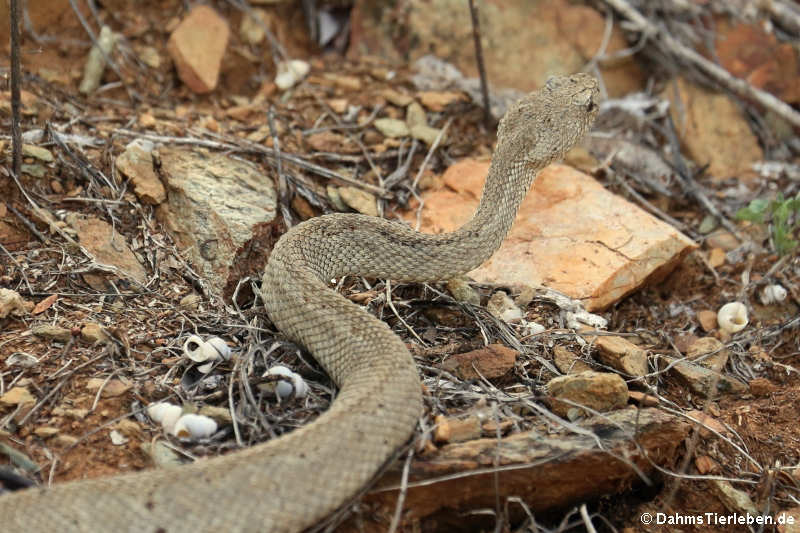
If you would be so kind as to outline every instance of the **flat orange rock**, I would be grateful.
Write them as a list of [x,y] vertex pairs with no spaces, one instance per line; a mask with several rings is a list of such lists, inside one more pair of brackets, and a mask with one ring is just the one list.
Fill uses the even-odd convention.
[[[476,281],[510,286],[521,285],[550,287],[582,301],[588,311],[604,309],[649,281],[664,278],[696,244],[675,229],[622,198],[609,192],[591,176],[563,165],[552,165],[542,171],[522,205],[508,237],[489,261],[469,274]],[[477,206],[489,163],[473,160],[465,160],[450,167],[443,177],[444,187],[424,195],[421,230],[434,233],[452,231],[468,221]],[[406,217],[411,221],[415,219],[413,211]]]

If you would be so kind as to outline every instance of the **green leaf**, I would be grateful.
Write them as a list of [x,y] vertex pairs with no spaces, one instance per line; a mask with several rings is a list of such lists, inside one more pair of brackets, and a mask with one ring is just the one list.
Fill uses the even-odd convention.
[[756,223],[764,223],[764,216],[763,211],[757,211],[748,206],[749,207],[742,208],[737,211],[735,217],[739,220],[747,220]]
[[800,192],[793,198],[784,198],[783,193],[778,191],[775,199],[771,201],[761,198],[757,198],[751,201],[748,206],[737,211],[736,218],[740,220],[748,220],[755,223],[764,224],[769,220],[769,227],[772,239],[776,252],[780,255],[788,254],[798,246],[798,241],[794,239],[794,232],[800,225]]

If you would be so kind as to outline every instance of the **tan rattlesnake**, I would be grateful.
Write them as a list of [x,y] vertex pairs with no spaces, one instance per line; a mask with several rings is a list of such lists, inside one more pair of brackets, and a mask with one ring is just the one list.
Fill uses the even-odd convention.
[[0,526],[5,531],[64,532],[72,531],[147,532],[295,532],[313,524],[350,499],[410,436],[422,411],[422,392],[414,361],[401,340],[385,324],[328,288],[328,280],[349,274],[409,281],[433,281],[451,278],[474,269],[494,253],[509,230],[519,206],[538,172],[570,149],[588,130],[597,112],[598,84],[590,75],[551,78],[544,87],[514,104],[500,123],[497,146],[478,210],[470,222],[454,233],[433,235],[419,233],[400,223],[356,214],[335,214],[310,219],[287,232],[275,246],[263,278],[262,295],[268,315],[280,330],[310,351],[341,388],[331,408],[311,424],[278,439],[224,456],[182,466],[24,490],[0,497]]

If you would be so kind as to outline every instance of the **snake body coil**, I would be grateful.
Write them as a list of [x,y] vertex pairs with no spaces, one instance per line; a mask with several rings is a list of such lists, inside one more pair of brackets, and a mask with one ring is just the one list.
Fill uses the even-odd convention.
[[422,411],[421,388],[414,361],[401,340],[383,323],[327,287],[329,279],[350,274],[407,281],[444,280],[472,270],[492,255],[506,235],[520,205],[538,171],[564,155],[588,130],[597,112],[597,82],[586,74],[551,78],[542,89],[523,98],[509,110],[499,126],[497,146],[478,210],[470,222],[453,233],[433,235],[419,233],[401,224],[363,215],[335,214],[313,218],[291,229],[277,242],[263,276],[262,295],[269,318],[285,334],[308,349],[341,388],[330,409],[311,424],[278,439],[224,456],[187,465],[24,490],[0,497],[0,525],[5,531],[160,532],[168,533],[208,531],[249,532],[295,532],[312,525],[351,498],[410,436]]

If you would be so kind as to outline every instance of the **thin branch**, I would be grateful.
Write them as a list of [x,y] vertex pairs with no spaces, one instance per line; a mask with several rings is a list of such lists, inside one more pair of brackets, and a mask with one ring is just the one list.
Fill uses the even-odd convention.
[[781,26],[788,30],[790,30],[796,34],[800,35],[800,11],[788,3],[777,0],[760,3],[761,8],[767,11],[774,20]]
[[711,62],[693,49],[685,45],[651,22],[625,0],[604,0],[607,4],[615,9],[629,20],[635,29],[653,38],[662,50],[694,66],[713,80],[737,95],[745,99],[752,100],[781,117],[795,126],[800,127],[800,112],[796,111],[789,105],[767,92],[752,86],[745,80],[731,75],[727,70],[715,63]]
[[12,121],[11,125],[12,135],[12,165],[13,175],[19,176],[21,167],[21,152],[22,144],[20,124],[20,75],[19,26],[18,27],[19,15],[18,0],[10,0],[10,31],[11,53],[11,99]]
[[472,23],[473,35],[475,50],[476,61],[479,73],[484,112],[484,125],[489,129],[492,119],[488,90],[488,83],[483,56],[478,13],[473,0],[469,0],[469,5]]

